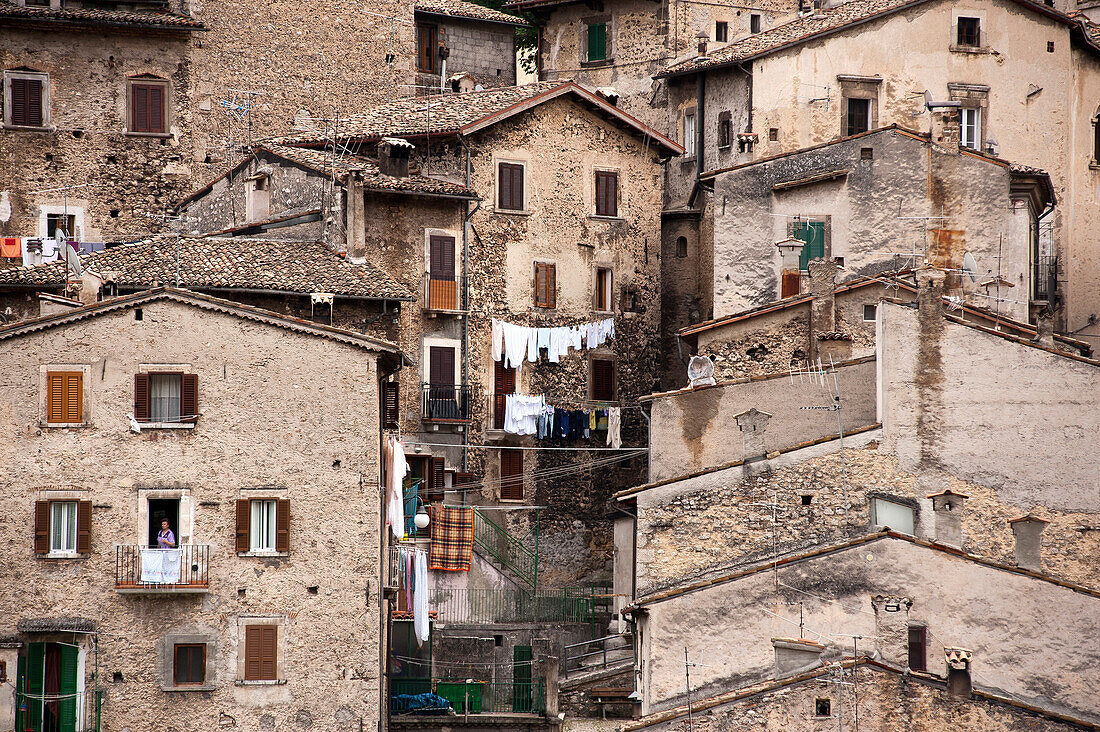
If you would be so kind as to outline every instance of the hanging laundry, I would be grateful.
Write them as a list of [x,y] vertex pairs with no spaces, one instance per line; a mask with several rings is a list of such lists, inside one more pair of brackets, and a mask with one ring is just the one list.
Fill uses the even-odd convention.
[[387,521],[395,538],[403,539],[405,535],[405,519],[403,493],[403,483],[408,467],[402,443],[394,437],[390,437],[386,444],[388,448],[384,457],[384,464],[386,471],[385,489],[386,493]]
[[423,645],[429,638],[428,596],[429,594],[427,576],[427,559],[424,551],[417,551],[415,565],[415,580],[413,610],[414,614],[414,630],[419,645]]
[[468,506],[451,506],[440,504],[432,504],[432,531],[430,549],[429,569],[435,570],[469,571],[472,559],[473,531],[472,509]]
[[608,421],[607,444],[613,448],[618,450],[621,446],[620,425],[620,411],[619,407],[610,407],[608,410]]
[[529,339],[529,327],[506,323],[502,323],[503,329],[503,360],[507,368],[521,368],[528,349]]
[[537,417],[543,411],[545,404],[544,396],[539,395],[535,396],[531,395],[511,394],[506,396],[505,418],[503,428],[505,432],[520,435],[532,435],[537,433]]
[[537,328],[537,347],[540,352],[545,348],[549,353],[551,340],[551,328],[541,328]]
[[18,238],[4,238],[0,240],[0,257],[9,258],[22,258],[22,253],[21,240]]
[[528,342],[527,351],[527,360],[531,362],[536,362],[539,360],[538,339],[538,328],[528,328],[527,331]]
[[503,336],[503,323],[494,318],[491,322],[491,354],[494,361],[500,361],[502,356]]

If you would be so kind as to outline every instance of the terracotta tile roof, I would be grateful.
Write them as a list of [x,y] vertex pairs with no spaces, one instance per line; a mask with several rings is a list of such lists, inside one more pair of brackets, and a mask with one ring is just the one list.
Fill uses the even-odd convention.
[[515,25],[527,25],[526,21],[522,18],[479,5],[461,0],[419,0],[414,4],[415,11],[439,15],[472,19],[498,23],[505,23]]
[[[238,238],[195,238],[181,237],[179,249],[179,278],[180,288],[268,290],[303,294],[322,292],[348,297],[413,301],[412,295],[388,274],[371,263],[353,264],[318,242],[267,241]],[[160,236],[82,256],[82,265],[102,275],[110,275],[119,286],[126,288],[146,288],[175,283],[177,268],[175,239],[169,236]],[[65,283],[65,267],[61,262],[0,270],[0,289],[14,287],[59,286]]]
[[75,25],[116,26],[120,27],[157,28],[176,30],[206,30],[204,25],[190,17],[177,14],[161,12],[143,12],[91,9],[35,7],[20,6],[7,0],[0,0],[0,19],[42,21]]
[[[656,77],[661,78],[693,73],[703,69],[733,65],[793,46],[909,8],[923,4],[931,0],[850,0],[837,6],[795,19],[711,51],[704,58],[692,58],[673,63]],[[1015,3],[1074,27],[1083,28],[1082,24],[1051,8],[1028,0],[1014,0]]]

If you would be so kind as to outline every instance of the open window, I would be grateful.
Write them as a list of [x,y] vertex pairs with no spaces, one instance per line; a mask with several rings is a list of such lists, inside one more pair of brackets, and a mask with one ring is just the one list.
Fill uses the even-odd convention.
[[84,680],[82,672],[84,667],[84,647],[70,642],[33,642],[27,644],[26,655],[19,658],[19,670],[16,685],[16,729],[40,732],[85,729],[81,724],[85,715]]
[[683,113],[682,126],[682,136],[681,143],[684,148],[684,158],[693,158],[696,152],[696,114],[694,109]]
[[52,557],[72,557],[77,555],[90,553],[91,513],[91,502],[71,499],[37,501],[35,505],[34,524],[34,550],[36,554]]
[[417,45],[417,70],[424,73],[437,73],[438,26],[426,23],[418,23],[416,27]]
[[613,273],[611,269],[607,267],[597,267],[595,271],[594,294],[594,309],[598,312],[611,312],[613,305]]
[[908,629],[908,666],[911,670],[918,671],[927,671],[927,628],[922,625],[910,625]]
[[965,107],[960,110],[960,146],[976,150],[980,150],[982,146],[982,111],[980,107]]
[[715,29],[714,38],[716,43],[724,43],[728,41],[728,23],[725,21],[715,21]]
[[285,553],[289,551],[289,500],[269,497],[258,497],[238,500],[236,504],[236,527],[235,548],[238,553],[251,553],[262,554]]
[[979,17],[958,17],[956,31],[956,42],[958,46],[963,47],[979,48],[981,45],[981,22]]
[[150,372],[135,374],[134,405],[134,417],[139,422],[162,426],[166,425],[194,423],[198,418],[197,401],[197,375],[178,372]]

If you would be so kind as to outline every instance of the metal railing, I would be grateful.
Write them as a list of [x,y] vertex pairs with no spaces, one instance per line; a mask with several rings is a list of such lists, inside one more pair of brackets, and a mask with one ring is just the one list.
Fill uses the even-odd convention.
[[1039,256],[1033,264],[1032,269],[1032,300],[1052,301],[1057,289],[1057,260],[1055,256]]
[[445,278],[434,278],[426,272],[424,278],[424,309],[429,311],[448,312],[463,312],[465,309],[463,301],[463,295],[465,291],[465,277]]
[[421,415],[423,420],[448,420],[461,421],[470,419],[470,398],[472,391],[471,387],[467,385],[455,385],[422,383],[422,394]]
[[133,545],[116,546],[115,585],[116,590],[144,590],[148,591],[189,589],[202,590],[209,588],[209,545],[185,545],[175,549],[156,549]]
[[523,544],[503,528],[485,516],[481,510],[474,506],[472,513],[473,519],[473,538],[475,547],[479,547],[486,553],[499,562],[523,582],[535,590],[537,583],[538,557],[537,552]]
[[52,732],[56,730],[73,730],[77,732],[100,732],[101,727],[102,704],[105,693],[105,689],[97,688],[74,694],[30,694],[20,691],[15,694],[16,729],[22,732]]
[[427,709],[445,712],[448,708],[459,714],[492,714],[509,713],[543,715],[545,711],[545,680],[541,678],[510,681],[428,679],[392,679],[390,703],[392,714],[426,712],[424,708],[417,709],[415,697],[424,694],[433,694],[446,702],[438,701]]
[[[630,634],[616,634],[564,646],[563,653],[564,678],[568,678],[570,673],[577,674],[606,668],[610,665],[633,658],[633,640]],[[609,647],[609,643],[616,644]]]
[[594,616],[594,602],[592,597],[579,594],[567,589],[541,589],[534,592],[522,589],[434,589],[429,596],[430,610],[437,612],[437,622],[457,624],[564,623],[592,623]]

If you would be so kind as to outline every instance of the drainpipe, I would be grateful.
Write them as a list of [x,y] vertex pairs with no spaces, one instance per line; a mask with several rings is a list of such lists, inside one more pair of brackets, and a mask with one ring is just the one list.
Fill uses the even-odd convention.
[[696,160],[696,183],[700,180],[701,176],[704,171],[704,162],[703,164],[704,151],[703,142],[704,138],[705,94],[705,71],[700,71],[697,76],[697,88],[696,92],[697,96],[696,115],[696,148],[695,152]]
[[745,69],[744,64],[738,64],[738,69],[747,76],[747,127],[746,132],[753,132],[753,76],[751,71]]

